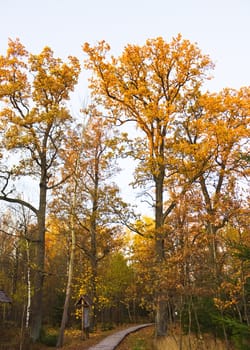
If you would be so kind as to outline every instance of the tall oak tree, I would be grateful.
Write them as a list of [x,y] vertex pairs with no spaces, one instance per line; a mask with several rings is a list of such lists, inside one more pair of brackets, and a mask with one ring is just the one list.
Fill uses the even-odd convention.
[[[44,271],[47,194],[48,190],[55,186],[58,173],[60,154],[63,148],[65,130],[69,125],[71,117],[65,103],[69,99],[69,95],[77,82],[80,71],[79,61],[74,57],[69,57],[69,62],[65,63],[59,58],[54,58],[52,49],[45,47],[39,55],[29,54],[19,40],[9,40],[6,56],[0,56],[0,88],[1,110],[0,115],[1,145],[2,157],[0,166],[2,183],[0,200],[25,206],[33,212],[37,219],[37,231],[33,241],[36,246],[33,264],[35,271],[33,284],[34,292],[32,303],[32,310],[31,337],[35,342],[39,337],[42,321],[42,302]],[[24,177],[36,179],[37,189],[29,188],[32,199],[21,199],[13,186],[13,182]],[[15,164],[8,163],[8,154],[14,155]],[[32,203],[38,202],[37,207]]]
[[[119,124],[123,124],[127,122],[134,122],[140,131],[141,138],[137,138],[133,150],[133,157],[139,161],[136,176],[136,182],[143,186],[152,181],[154,188],[155,226],[155,242],[156,264],[160,264],[164,259],[164,223],[167,217],[176,205],[176,199],[165,205],[169,178],[178,171],[178,164],[173,164],[168,151],[174,141],[174,132],[176,121],[186,117],[182,115],[183,103],[187,103],[187,95],[198,93],[200,88],[207,77],[207,71],[213,66],[208,56],[202,54],[198,47],[179,35],[168,43],[160,37],[155,39],[147,40],[144,46],[134,45],[127,45],[120,57],[107,56],[111,47],[104,41],[92,48],[87,42],[83,47],[88,56],[85,66],[94,73],[90,81],[90,87],[97,102],[103,104],[109,113],[110,119]],[[158,290],[155,297],[156,307],[157,336],[165,335],[167,330],[166,304],[163,295],[165,291]],[[181,193],[198,177],[202,169],[198,169],[186,183],[181,183]]]

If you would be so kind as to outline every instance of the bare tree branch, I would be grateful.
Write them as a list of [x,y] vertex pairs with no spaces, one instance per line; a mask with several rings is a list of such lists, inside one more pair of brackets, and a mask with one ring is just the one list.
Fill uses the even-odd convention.
[[21,205],[29,209],[37,215],[38,214],[38,210],[32,205],[30,203],[18,198],[10,198],[4,195],[2,196],[0,196],[0,200]]

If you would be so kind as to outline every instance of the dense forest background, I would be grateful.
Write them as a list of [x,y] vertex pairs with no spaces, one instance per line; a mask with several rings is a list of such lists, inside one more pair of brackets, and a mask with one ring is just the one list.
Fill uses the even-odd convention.
[[[62,345],[65,326],[79,327],[82,310],[75,305],[81,296],[87,295],[91,303],[91,330],[100,325],[104,328],[123,323],[156,322],[156,336],[166,335],[170,324],[176,323],[186,332],[194,332],[199,335],[209,332],[242,349],[249,349],[250,297],[249,170],[249,141],[250,87],[243,87],[238,90],[226,88],[217,93],[206,91],[204,87],[206,80],[210,79],[213,64],[208,56],[203,54],[196,45],[178,36],[168,43],[161,38],[151,39],[142,46],[127,44],[120,57],[113,57],[105,40],[92,47],[87,43],[83,44],[84,63],[69,55],[67,63],[56,57],[48,46],[39,54],[35,55],[28,52],[19,40],[10,40],[6,54],[0,56],[0,145],[1,149],[0,170],[1,195],[0,248],[0,287],[12,300],[11,306],[1,304],[0,329],[8,324],[14,325],[28,333],[34,342],[40,339],[43,328],[49,325],[59,329],[58,346]],[[152,217],[138,210],[135,203],[126,203],[121,194],[122,183],[116,182],[124,158],[135,168],[131,191],[137,191],[146,205],[152,208]],[[68,104],[83,69],[91,71],[90,86],[92,100],[77,117],[71,114]]]

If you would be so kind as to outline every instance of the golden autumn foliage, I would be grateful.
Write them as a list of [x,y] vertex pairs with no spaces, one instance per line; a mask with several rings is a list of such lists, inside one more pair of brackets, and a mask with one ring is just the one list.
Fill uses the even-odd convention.
[[[32,281],[32,312],[31,335],[34,341],[38,338],[42,323],[42,299],[45,306],[45,322],[58,325],[64,308],[61,326],[61,345],[68,316],[75,323],[74,315],[82,316],[73,303],[83,294],[87,294],[93,302],[91,309],[94,329],[96,320],[106,327],[114,322],[156,320],[156,335],[164,335],[171,323],[178,323],[181,329],[189,335],[194,331],[199,335],[208,331],[227,340],[236,331],[245,336],[245,326],[250,324],[248,299],[250,291],[249,248],[249,145],[250,87],[237,89],[226,88],[216,93],[205,91],[206,80],[211,78],[213,63],[196,45],[178,35],[168,42],[161,38],[149,39],[142,45],[128,44],[119,56],[112,56],[110,45],[103,40],[94,46],[86,43],[82,47],[86,55],[84,67],[91,71],[90,86],[93,102],[82,110],[82,116],[74,119],[67,106],[80,74],[80,63],[76,57],[69,56],[67,62],[55,57],[51,48],[45,47],[40,54],[30,54],[19,40],[10,40],[6,54],[0,56],[0,147],[0,166],[1,200],[20,205],[33,213],[37,222],[32,222],[32,236],[22,237],[28,248],[22,249],[19,231],[2,221],[0,233],[0,278],[11,288],[11,278],[16,281],[21,276],[22,300],[26,299],[26,283]],[[117,165],[125,157],[130,157],[135,169],[132,182],[133,188],[138,188],[155,216],[139,218],[132,207],[135,203],[125,203],[121,197],[116,176],[119,170]],[[35,179],[34,200],[28,201],[30,191],[17,186],[24,177]],[[6,271],[9,265],[14,271],[10,277]],[[33,262],[26,262],[31,251]],[[11,242],[16,245],[11,252]],[[31,266],[31,277],[27,273]]]
[[[87,55],[85,65],[92,73],[90,85],[95,101],[103,106],[112,122],[119,125],[133,122],[139,131],[129,154],[137,161],[134,184],[144,189],[152,200],[151,204],[155,211],[154,229],[155,257],[154,268],[159,264],[156,274],[158,287],[154,296],[158,303],[156,307],[158,316],[157,335],[163,335],[166,330],[165,310],[162,302],[168,293],[165,287],[176,291],[176,284],[187,293],[187,288],[199,287],[194,283],[194,276],[200,276],[198,286],[203,290],[204,286],[200,281],[204,277],[214,276],[210,292],[219,280],[221,255],[220,250],[221,240],[217,233],[238,213],[240,201],[236,193],[237,186],[250,174],[247,159],[249,148],[249,88],[243,88],[238,91],[228,88],[216,94],[205,92],[203,86],[213,66],[208,56],[203,54],[196,45],[178,35],[168,43],[161,38],[150,39],[143,45],[127,45],[119,57],[110,56],[110,46],[104,40],[94,47],[85,42],[83,49]],[[191,199],[190,211],[195,205],[195,212],[200,221],[196,226],[192,224],[194,219],[186,206],[187,216],[178,224],[181,219],[177,214],[182,206],[182,200]],[[200,275],[199,268],[193,271],[193,263],[204,258],[209,267],[205,273]],[[204,252],[192,255],[199,246]],[[195,229],[194,236],[189,237],[189,231]],[[192,193],[198,202],[193,204]],[[170,224],[174,217],[175,223]]]
[[[69,63],[63,63],[61,59],[54,58],[52,50],[47,47],[38,55],[29,54],[18,39],[14,41],[9,40],[6,56],[0,55],[0,95],[2,106],[0,113],[0,128],[2,132],[1,141],[1,151],[5,150],[5,165],[1,168],[2,176],[1,200],[22,205],[33,212],[37,219],[37,231],[34,239],[37,243],[35,262],[37,268],[34,277],[34,287],[33,308],[31,328],[31,337],[37,341],[41,330],[42,318],[42,302],[45,254],[45,243],[47,195],[50,180],[55,185],[54,179],[59,162],[59,149],[63,142],[65,129],[71,120],[71,116],[66,106],[66,102],[78,79],[80,68],[78,60],[73,57],[69,57]],[[30,176],[38,181],[37,187],[38,205],[36,208],[29,199],[23,200],[9,188],[13,180],[17,179],[21,176]],[[8,155],[15,153],[15,166],[8,163]]]
[[86,42],[83,48],[88,56],[86,67],[94,72],[90,84],[94,97],[105,106],[111,117],[119,123],[134,121],[143,132],[148,142],[143,154],[148,166],[143,168],[144,173],[149,171],[156,179],[166,165],[166,149],[171,142],[170,138],[173,132],[176,115],[181,112],[182,104],[186,96],[197,90],[207,75],[207,71],[213,66],[208,56],[202,55],[198,47],[183,39],[180,35],[168,43],[161,38],[148,40],[144,46],[129,45],[125,47],[121,56],[117,58],[107,56],[110,49],[108,43],[102,42],[92,49]]

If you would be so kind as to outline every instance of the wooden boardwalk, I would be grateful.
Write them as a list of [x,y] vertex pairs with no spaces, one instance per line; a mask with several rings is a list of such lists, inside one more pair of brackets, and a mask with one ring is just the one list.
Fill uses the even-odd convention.
[[118,332],[111,335],[104,339],[99,343],[96,345],[92,346],[87,350],[114,350],[127,335],[136,331],[142,328],[144,328],[152,325],[152,323],[150,324],[144,324],[131,327],[124,330],[118,331]]

